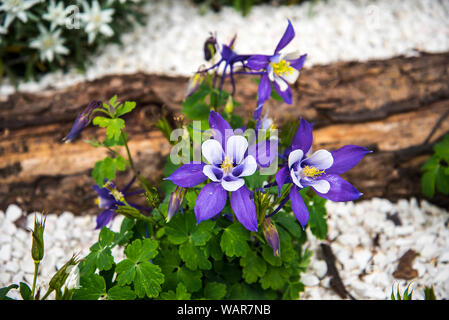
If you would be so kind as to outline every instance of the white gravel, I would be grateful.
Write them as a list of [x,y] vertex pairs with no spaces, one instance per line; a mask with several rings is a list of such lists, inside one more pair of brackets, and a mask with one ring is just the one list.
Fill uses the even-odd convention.
[[[357,299],[390,299],[392,287],[399,285],[402,293],[409,281],[395,279],[392,274],[397,268],[398,260],[407,250],[412,249],[420,254],[411,266],[418,271],[418,277],[412,280],[411,286],[414,290],[414,299],[424,299],[423,287],[433,285],[438,299],[449,299],[449,212],[423,201],[419,205],[415,199],[404,200],[394,203],[384,199],[375,198],[358,202],[338,203],[327,201],[330,245],[337,259],[337,269],[348,292]],[[45,238],[45,255],[41,265],[38,285],[45,287],[53,274],[75,253],[85,256],[89,252],[89,248],[98,238],[98,230],[94,230],[95,224],[95,216],[76,217],[71,213],[65,212],[60,215],[51,214],[47,215]],[[31,243],[31,234],[14,223],[24,214],[20,208],[12,203],[3,214],[0,210],[0,287],[24,281],[31,285],[33,276],[34,268],[30,253]],[[309,240],[306,247],[315,252],[307,271],[301,279],[306,286],[306,291],[301,295],[301,299],[320,299],[331,300],[340,298],[330,287],[326,264],[320,252],[320,240],[316,239],[308,230]],[[397,227],[387,216],[397,212],[403,225]],[[122,248],[114,248],[113,253],[117,263],[123,257]],[[110,229],[118,231],[122,219],[117,216]],[[34,221],[34,214],[28,214],[26,227],[32,229]],[[379,247],[373,247],[373,240],[379,233]],[[15,290],[11,296],[18,298],[18,294]]]
[[[147,16],[145,25],[137,28],[131,33],[123,35],[124,46],[108,45],[103,51],[93,58],[86,74],[81,74],[74,69],[66,74],[58,72],[45,76],[38,82],[22,84],[19,89],[27,91],[39,91],[49,86],[58,87],[65,87],[80,81],[95,79],[108,74],[119,74],[139,72],[158,73],[172,75],[192,75],[204,61],[202,50],[205,39],[209,36],[209,32],[217,32],[220,41],[227,43],[234,34],[238,34],[235,50],[241,53],[272,53],[287,25],[287,18],[292,21],[297,35],[288,47],[309,54],[305,67],[339,61],[381,59],[401,55],[416,55],[417,51],[442,52],[449,50],[449,1],[423,0],[381,0],[377,1],[359,0],[335,0],[319,1],[312,5],[308,2],[301,5],[275,7],[267,5],[255,6],[248,16],[244,17],[233,9],[226,7],[218,13],[210,11],[200,16],[198,8],[186,0],[150,0],[144,7]],[[0,88],[0,96],[13,92],[13,87],[4,83]]]

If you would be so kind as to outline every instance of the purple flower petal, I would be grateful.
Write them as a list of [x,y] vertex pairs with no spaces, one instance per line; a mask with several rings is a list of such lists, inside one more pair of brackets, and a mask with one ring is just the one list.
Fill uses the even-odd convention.
[[320,179],[324,179],[330,183],[330,189],[326,194],[315,191],[320,197],[333,201],[339,202],[352,201],[358,199],[362,194],[351,184],[339,176],[334,174],[325,174],[321,176],[320,175]]
[[95,229],[100,229],[104,226],[105,226],[114,218],[115,214],[116,213],[112,210],[108,209],[99,214],[96,219],[96,225]]
[[291,170],[292,168],[296,170],[297,169],[297,165],[293,168],[294,165],[298,163],[303,159],[304,155],[304,151],[301,149],[298,149],[291,151],[288,157],[288,166]]
[[292,141],[292,148],[295,149],[299,149],[303,150],[305,156],[308,153],[312,145],[313,139],[313,135],[312,131],[313,129],[313,125],[309,123],[305,120],[301,118],[300,121],[297,131]]
[[288,25],[286,29],[274,52],[277,53],[290,43],[290,41],[294,38],[295,34],[294,29],[289,19],[288,21]]
[[373,152],[363,147],[354,145],[346,145],[337,150],[331,151],[331,153],[334,159],[334,163],[330,168],[326,170],[326,173],[331,174],[341,174],[351,169],[368,153]]
[[236,191],[231,193],[230,202],[231,202],[231,206],[235,214],[238,221],[248,230],[257,232],[257,218],[256,207],[254,203],[250,198],[250,192],[245,185]]
[[264,55],[251,55],[247,61],[246,66],[250,68],[250,69],[257,70],[265,69],[265,68],[269,62],[269,60],[270,56]]
[[222,146],[224,151],[226,146],[226,141],[229,136],[233,135],[233,131],[232,128],[229,123],[225,120],[223,118],[218,112],[212,111],[211,112],[209,118],[209,125],[213,135],[214,139],[218,140]]
[[264,73],[261,77],[261,79],[258,88],[258,100],[257,105],[260,106],[264,104],[266,100],[270,99],[271,91],[271,81],[270,81],[267,73]]
[[222,211],[225,206],[227,198],[227,192],[223,188],[220,183],[212,182],[205,185],[200,192],[197,198],[194,209],[197,220],[197,223],[209,219],[213,217]]
[[299,189],[296,187],[292,187],[289,194],[290,196],[292,210],[303,229],[305,228],[308,222],[309,218],[309,213],[302,197],[299,192]]
[[303,54],[305,55],[302,55],[298,58],[293,60],[289,60],[290,64],[290,66],[296,69],[296,70],[300,70],[303,66],[305,62],[307,55],[308,54]]
[[275,159],[278,153],[277,152],[278,140],[265,140],[255,144],[251,145],[248,149],[248,155],[252,155],[256,160],[259,166],[265,168],[270,166],[270,165]]
[[169,180],[175,184],[181,187],[192,187],[197,185],[201,183],[207,179],[207,176],[203,172],[203,167],[207,164],[203,163],[198,164],[194,163],[189,163],[183,165],[172,173],[169,177],[164,179]]
[[275,177],[276,183],[277,183],[279,192],[279,197],[281,193],[281,190],[284,184],[287,183],[289,176],[289,168],[286,166],[284,166],[278,171]]

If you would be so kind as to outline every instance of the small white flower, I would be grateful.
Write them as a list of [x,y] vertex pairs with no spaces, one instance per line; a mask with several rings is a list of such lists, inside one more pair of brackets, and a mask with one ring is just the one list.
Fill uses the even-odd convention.
[[66,272],[68,275],[65,282],[63,287],[66,287],[68,290],[81,288],[80,287],[80,273],[78,265],[73,265],[75,266],[71,266],[67,267]]
[[85,24],[85,31],[88,35],[88,43],[91,44],[95,39],[99,32],[107,37],[111,37],[114,33],[112,29],[109,24],[112,20],[112,16],[114,13],[114,9],[102,9],[99,4],[97,0],[92,2],[92,8],[84,1],[82,1],[85,12],[81,13],[81,18]]
[[51,22],[50,30],[54,30],[56,26],[60,26],[65,24],[66,16],[66,14],[63,2],[58,2],[56,6],[54,0],[51,0],[48,9],[47,13],[46,13],[41,17],[44,19],[50,22]]
[[54,31],[48,31],[43,25],[38,25],[39,31],[40,29],[40,34],[38,38],[34,40],[30,43],[30,47],[40,50],[40,58],[42,61],[47,60],[51,63],[53,61],[55,54],[60,54],[65,55],[69,53],[69,50],[63,45],[64,39],[60,37],[61,29],[58,29]]
[[28,22],[27,10],[33,6],[37,3],[41,2],[41,0],[3,0],[0,6],[0,11],[6,11],[6,16],[4,20],[3,27],[0,28],[2,33],[6,33],[7,30],[10,24],[17,18],[24,23]]

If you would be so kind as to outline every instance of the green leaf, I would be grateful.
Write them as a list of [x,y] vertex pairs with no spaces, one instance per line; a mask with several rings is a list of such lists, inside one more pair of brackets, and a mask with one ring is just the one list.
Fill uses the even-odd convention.
[[164,281],[164,276],[161,272],[161,269],[157,266],[149,262],[142,262],[137,266],[136,271],[136,277],[134,283],[134,287],[137,294],[141,299],[145,294],[149,297],[157,297],[161,290],[161,286]]
[[260,256],[259,257],[255,251],[249,250],[245,257],[240,259],[240,264],[243,268],[243,277],[247,283],[255,283],[258,279],[263,277],[267,269],[267,266],[264,260]]
[[101,297],[106,295],[106,286],[104,278],[96,274],[92,274],[86,277],[81,277],[80,284],[81,288],[74,291],[73,300],[97,300]]
[[171,290],[170,290],[167,292],[161,293],[161,298],[165,300],[189,300],[191,296],[191,294],[187,292],[187,290],[185,286],[181,283],[178,283],[176,290],[176,293]]
[[263,289],[266,289],[271,288],[274,290],[279,290],[283,288],[287,282],[289,275],[285,270],[284,268],[280,267],[278,267],[268,266],[267,270],[264,276],[260,279],[260,283]]
[[150,239],[141,240],[137,239],[125,248],[125,253],[127,258],[133,262],[137,263],[147,261],[154,258],[158,253],[157,249],[158,247],[158,241]]
[[136,102],[126,101],[126,102],[118,107],[115,113],[115,116],[118,117],[130,112],[135,108],[136,104]]
[[26,283],[22,282],[20,282],[19,286],[19,290],[22,298],[24,299],[22,300],[31,300],[33,299],[32,295],[32,291]]
[[179,268],[177,272],[177,277],[178,281],[181,281],[186,287],[189,292],[195,292],[199,291],[202,287],[202,272],[199,270],[190,270],[190,269],[183,266],[183,267]]
[[143,240],[137,239],[125,248],[126,259],[117,264],[116,268],[117,276],[117,282],[119,286],[127,285],[133,282],[135,292],[139,298],[143,298],[146,294],[149,298],[158,296],[161,289],[161,285],[164,281],[164,276],[161,271],[160,267],[148,261],[153,258],[158,254],[157,250],[158,244],[157,240],[147,239]]
[[429,287],[426,287],[424,288],[425,300],[437,300],[436,297],[433,287],[433,286]]
[[210,113],[210,107],[205,103],[199,103],[194,106],[190,107],[183,107],[182,112],[188,119],[193,120],[207,120]]
[[195,215],[190,211],[183,214],[185,215],[179,214],[175,215],[172,219],[167,225],[166,229],[166,233],[170,242],[176,245],[182,244],[190,239],[194,246],[204,246],[207,242],[212,236],[212,232],[216,223],[210,220],[203,221],[197,225]]
[[111,246],[113,243],[115,237],[115,233],[108,228],[103,226],[99,234],[99,240],[98,242],[101,247]]
[[209,270],[213,267],[210,261],[209,261],[204,249],[200,247],[194,245],[192,241],[190,240],[180,245],[179,250],[179,254],[182,260],[185,262],[186,266],[192,270],[196,270],[198,268],[205,270]]
[[223,299],[226,295],[227,292],[225,284],[216,282],[207,282],[204,289],[204,296],[206,299],[217,300]]
[[108,300],[133,300],[137,297],[136,296],[135,292],[128,286],[120,287],[122,286],[115,286],[110,289],[109,290],[107,294],[108,296]]
[[117,170],[124,171],[126,168],[126,163],[125,159],[121,156],[117,156],[116,158],[112,158],[108,157],[95,163],[92,173],[92,177],[94,178],[96,182],[99,186],[103,186],[105,179],[110,180],[115,179]]
[[246,255],[249,249],[247,241],[251,238],[250,237],[249,231],[244,228],[240,223],[233,223],[228,227],[224,230],[222,235],[220,245],[223,251],[227,256],[231,257],[235,256],[242,257]]
[[275,222],[283,227],[288,231],[291,236],[298,239],[302,237],[304,232],[301,227],[296,218],[293,214],[292,212],[286,212],[282,210],[273,217]]
[[285,300],[298,300],[300,297],[300,292],[304,292],[305,288],[304,284],[300,282],[292,282],[294,283],[289,283],[289,284],[286,290],[285,290],[282,298]]
[[436,171],[436,170],[432,171],[428,171],[424,173],[421,179],[421,185],[422,193],[428,197],[432,198],[434,196],[435,192]]
[[6,296],[10,290],[19,288],[20,287],[16,284],[12,284],[7,287],[4,287],[0,288],[0,300],[3,300],[10,299]]
[[441,167],[439,167],[436,175],[435,184],[438,191],[446,195],[448,195],[449,193],[449,175],[446,175],[443,168]]
[[443,140],[438,143],[434,145],[433,149],[434,149],[436,155],[446,160],[447,161],[449,161],[449,135],[446,135]]
[[[327,237],[328,227],[326,217],[327,212],[325,206],[326,200],[314,194],[314,197],[303,197],[307,207],[310,216],[308,224],[309,224],[312,234],[319,239],[323,240]],[[302,189],[306,192],[308,189]]]
[[275,256],[274,257],[273,250],[273,249],[267,245],[266,244],[263,248],[262,253],[263,258],[271,265],[274,266],[280,266],[282,265],[282,261],[281,257]]

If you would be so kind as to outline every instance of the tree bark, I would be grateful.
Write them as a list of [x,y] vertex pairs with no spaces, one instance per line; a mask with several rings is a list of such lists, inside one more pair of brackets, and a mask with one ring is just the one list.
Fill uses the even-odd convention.
[[[361,145],[375,151],[368,155],[353,169],[343,176],[364,193],[363,199],[382,197],[392,200],[414,197],[423,198],[420,187],[421,166],[432,152],[432,145],[449,132],[449,53],[425,54],[411,58],[399,57],[381,61],[338,63],[304,69],[293,89],[293,103],[289,105],[270,99],[264,108],[280,127],[302,117],[314,124],[314,151],[323,148],[332,150],[347,144]],[[131,138],[130,147],[139,170],[154,183],[161,181],[163,164],[170,151],[169,143],[154,125],[164,115],[173,125],[181,110],[184,91],[188,79],[139,73],[128,75],[111,75],[92,81],[79,83],[65,89],[50,89],[37,93],[16,93],[0,99],[0,209],[4,211],[9,203],[17,203],[29,212],[40,210],[59,213],[67,210],[79,215],[99,212],[93,201],[95,195],[92,191],[93,179],[89,176],[94,163],[106,155],[104,150],[97,150],[81,140],[101,136],[104,130],[89,126],[82,134],[82,138],[68,144],[62,143],[62,138],[68,133],[77,114],[93,99],[105,101],[117,94],[119,100],[137,101],[137,108],[126,117],[126,129]],[[257,85],[250,77],[238,76],[236,98],[242,105],[235,111],[246,119],[252,116],[257,97]],[[448,197],[437,194],[431,201],[445,208],[449,207]],[[130,173],[118,176],[124,185]]]

